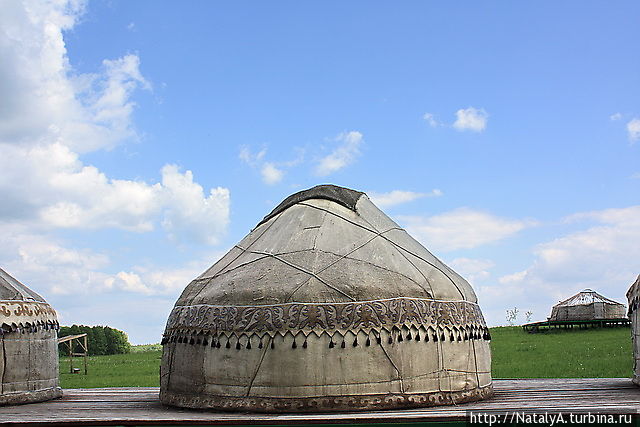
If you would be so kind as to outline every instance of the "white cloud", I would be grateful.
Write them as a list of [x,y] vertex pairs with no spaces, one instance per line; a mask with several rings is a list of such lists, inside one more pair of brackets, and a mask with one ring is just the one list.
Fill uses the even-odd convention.
[[462,276],[474,286],[477,282],[481,282],[487,279],[491,276],[490,269],[495,266],[494,262],[490,260],[466,258],[462,257],[463,258],[457,258],[448,263],[449,266],[453,268],[456,272]]
[[633,174],[631,176],[632,179],[640,179],[640,172],[637,172]]
[[44,2],[28,1],[4,4],[0,27],[4,30],[0,36],[0,91],[4,99],[0,107],[0,143],[39,144],[46,142],[60,141],[75,152],[81,153],[116,145],[126,139],[138,137],[131,122],[131,114],[135,105],[131,100],[131,94],[138,88],[150,89],[150,85],[139,71],[139,58],[135,55],[126,55],[119,59],[103,61],[101,74],[75,74],[69,63],[63,36],[63,31],[72,29],[83,11],[83,2],[73,1]]
[[0,141],[22,142],[32,139],[47,131],[50,126],[56,126],[60,132],[68,126],[60,126],[61,121],[69,125],[64,116],[71,113],[75,120],[82,119],[82,111],[76,99],[73,84],[67,77],[66,72],[69,67],[61,31],[70,29],[74,26],[83,9],[80,4],[67,2],[49,3],[32,1],[7,3],[3,3],[3,12],[0,16],[0,26],[3,30],[0,34],[0,92],[3,98],[0,107]]
[[297,154],[292,160],[280,162],[265,161],[267,151],[266,147],[254,154],[249,147],[243,145],[240,149],[239,156],[240,160],[253,168],[258,168],[263,182],[268,185],[274,185],[282,181],[285,174],[285,170],[296,166],[303,162],[304,158],[304,150],[296,147],[292,150]]
[[[140,232],[151,231],[162,216],[165,228],[175,240],[196,240],[212,243],[217,241],[228,221],[228,190],[216,188],[205,198],[200,186],[193,182],[190,170],[181,175],[170,167],[163,169],[163,183],[148,183],[143,181],[111,178],[93,166],[83,164],[79,154],[112,147],[124,141],[139,138],[131,120],[135,105],[133,96],[137,89],[150,89],[151,85],[142,75],[138,56],[130,54],[117,59],[103,61],[100,74],[76,74],[69,64],[62,32],[72,29],[83,11],[82,2],[29,2],[4,4],[0,20],[0,90],[3,98],[0,108],[0,190],[4,200],[0,208],[0,222],[27,223],[36,228],[117,228]],[[173,189],[172,182],[183,187]]]
[[[583,231],[575,232],[539,245],[535,249],[536,261],[533,267],[529,269],[527,274],[533,281],[536,277],[544,280],[548,284],[571,284],[575,289],[591,287],[598,288],[614,286],[617,281],[626,276],[633,276],[638,267],[637,261],[640,257],[640,249],[637,244],[640,238],[640,205],[622,209],[611,209],[572,215],[569,220],[574,221],[581,220],[593,220],[596,224]],[[559,290],[565,286],[558,286]]]
[[431,113],[426,113],[423,115],[423,119],[432,127],[436,127],[441,126],[441,123],[440,122],[436,120],[435,115]]
[[499,283],[504,284],[508,284],[519,283],[523,281],[526,277],[527,276],[527,272],[528,271],[524,270],[522,271],[503,276],[498,279]]
[[162,170],[162,199],[164,203],[164,218],[162,225],[169,233],[170,237],[177,241],[193,241],[215,245],[219,243],[219,238],[226,231],[229,221],[230,194],[228,189],[219,187],[210,190],[209,195],[205,197],[203,187],[193,181],[193,175],[190,170],[181,175],[176,165],[166,165]]
[[353,163],[360,153],[360,148],[363,143],[363,136],[360,132],[354,131],[342,133],[335,138],[335,141],[341,144],[328,155],[322,158],[315,169],[316,174],[320,176],[326,176],[343,168]]
[[422,193],[409,191],[395,190],[385,193],[368,192],[367,194],[373,203],[382,208],[386,208],[394,206],[421,198],[426,197],[438,197],[443,195],[442,190],[435,189],[428,193]]
[[635,118],[628,122],[626,126],[628,134],[629,139],[632,143],[640,139],[640,118]]
[[135,97],[143,90],[151,90],[151,83],[143,76],[140,58],[135,53],[105,60],[93,74],[79,74],[70,64],[63,35],[77,24],[84,10],[84,0],[52,1],[26,0],[22,2],[3,2],[0,17],[0,182],[0,266],[51,301],[65,323],[105,323],[138,333],[137,341],[156,339],[173,302],[185,285],[215,261],[216,257],[199,258],[183,265],[141,266],[134,259],[129,266],[117,265],[89,236],[85,236],[93,247],[75,247],[55,234],[61,228],[91,229],[112,228],[143,232],[162,227],[172,240],[216,244],[226,229],[229,219],[229,190],[218,187],[208,190],[193,180],[193,174],[170,164],[161,169],[161,182],[149,182],[109,176],[94,166],[84,163],[81,156],[92,151],[108,149],[120,144],[141,139],[134,125]]
[[611,121],[616,121],[621,119],[622,118],[622,114],[618,112],[618,113],[613,114],[609,117]]
[[254,154],[248,146],[241,146],[240,148],[239,157],[243,162],[251,166],[255,166],[262,161],[265,156],[268,150],[265,148]]
[[149,265],[145,266],[134,265],[127,271],[108,272],[111,262],[108,256],[87,248],[70,248],[66,242],[50,235],[33,233],[28,227],[20,225],[0,225],[2,240],[0,247],[0,258],[4,269],[43,296],[70,295],[93,295],[117,292],[123,292],[147,295],[176,295],[193,279],[225,253],[222,251],[210,252],[178,267]]
[[60,240],[44,234],[34,233],[26,226],[13,224],[9,225],[0,225],[0,232],[2,236],[2,245],[0,245],[0,258],[4,269],[36,291],[46,296],[52,294],[72,293],[80,289],[84,289],[86,293],[105,289],[105,280],[110,276],[100,271],[109,265],[110,260],[106,255],[98,253],[90,249],[77,249],[69,248]]
[[69,148],[58,143],[48,145],[28,147],[0,144],[0,167],[4,172],[0,176],[0,191],[7,202],[0,210],[0,221],[27,221],[51,228],[75,228],[84,229],[117,228],[131,231],[144,232],[153,230],[155,222],[164,217],[163,226],[175,241],[193,241],[215,244],[224,232],[229,221],[229,190],[222,188],[212,189],[206,198],[200,185],[194,182],[191,171],[180,173],[176,166],[168,165],[162,169],[162,183],[151,184],[141,181],[110,179],[93,166],[85,166]]
[[457,118],[453,125],[454,128],[460,131],[465,131],[467,130],[477,132],[481,132],[485,129],[489,114],[483,109],[477,109],[473,107],[470,107],[466,109],[459,109],[456,113]]
[[283,171],[279,169],[272,163],[267,162],[262,166],[261,173],[264,182],[269,185],[273,185],[278,183],[282,180],[283,176]]
[[16,258],[21,263],[29,266],[35,270],[46,271],[50,265],[59,268],[87,269],[91,270],[105,267],[109,261],[108,257],[102,254],[97,254],[90,250],[86,249],[78,250],[66,248],[59,243],[45,236],[26,232],[19,233],[11,233],[9,229],[4,229],[3,243],[5,251],[11,250]]
[[400,216],[399,220],[405,224],[408,232],[422,242],[426,247],[441,251],[450,251],[458,249],[469,249],[504,239],[528,227],[536,225],[536,221],[528,220],[517,220],[502,218],[483,212],[477,211],[467,208],[459,208],[454,210],[430,217],[410,216]]
[[[88,128],[95,128],[95,134],[100,136],[97,142],[90,143],[84,140],[69,146],[79,151],[90,151],[105,147],[109,147],[121,141],[128,139],[136,139],[138,136],[132,126],[132,114],[136,104],[130,99],[137,88],[151,89],[151,85],[142,75],[139,69],[140,61],[139,56],[130,54],[116,60],[103,60],[103,75],[94,76],[91,82],[93,87],[89,88],[86,93],[80,93],[84,98],[86,109],[91,112],[90,120],[83,124]],[[82,133],[78,136],[82,138]]]
[[134,273],[123,272],[119,272],[113,277],[111,277],[105,281],[110,288],[115,286],[122,290],[131,292],[140,293],[148,295],[152,294],[153,292],[150,288],[143,284],[140,276]]
[[515,277],[523,273],[515,273],[513,278],[502,277],[496,280],[493,274],[493,270],[496,266],[494,262],[486,259],[457,258],[447,264],[464,277],[473,287],[482,309],[483,315],[490,326],[506,325],[506,310],[515,307],[519,309],[521,314],[517,324],[524,322],[524,312],[529,311],[534,311],[534,320],[543,320],[546,311],[535,304],[535,299],[527,295],[527,289],[522,287]]
[[619,302],[625,303],[625,292],[636,277],[640,268],[640,247],[637,243],[640,239],[640,205],[626,208],[587,212],[568,216],[565,221],[575,224],[587,222],[585,229],[564,235],[544,243],[536,245],[533,250],[534,261],[527,269],[499,278],[500,286],[493,287],[496,292],[504,292],[520,296],[502,304],[503,310],[517,304],[520,308],[525,304],[534,308],[537,318],[542,319],[550,313],[552,305],[586,288],[591,288]]
[[193,260],[179,267],[167,267],[152,265],[143,266],[137,265],[131,268],[131,271],[117,273],[122,277],[127,277],[129,289],[124,289],[121,284],[121,288],[128,291],[152,295],[173,295],[177,296],[191,281],[212,265],[225,254],[228,250],[216,250],[197,257]]

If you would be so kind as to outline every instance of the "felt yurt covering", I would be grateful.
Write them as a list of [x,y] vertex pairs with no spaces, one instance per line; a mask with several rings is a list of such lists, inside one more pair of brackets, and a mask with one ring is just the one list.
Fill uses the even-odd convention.
[[324,184],[289,196],[223,257],[186,287],[171,313],[164,332],[160,398],[164,403],[183,407],[276,412],[362,410],[454,404],[486,398],[492,394],[490,336],[472,287],[377,208],[363,192]]
[[612,319],[620,319],[626,317],[626,307],[622,304],[607,298],[590,289],[585,290],[553,306],[549,320],[556,321],[580,321]]
[[640,274],[627,293],[629,308],[628,315],[631,321],[632,339],[634,358],[634,373],[633,382],[640,387]]
[[18,404],[42,401],[62,396],[62,391],[58,384],[58,353],[57,336],[58,324],[55,310],[41,297],[0,268],[0,405]]

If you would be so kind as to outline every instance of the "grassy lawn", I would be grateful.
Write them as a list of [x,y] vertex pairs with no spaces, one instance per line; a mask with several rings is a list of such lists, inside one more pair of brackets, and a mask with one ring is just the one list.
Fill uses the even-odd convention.
[[633,358],[630,329],[627,327],[579,330],[556,330],[534,334],[525,333],[520,327],[500,327],[491,329],[492,341],[492,378],[593,378],[632,377]]
[[[552,378],[605,377],[630,377],[633,365],[630,332],[629,328],[594,329],[567,331],[552,331],[544,333],[530,334],[524,332],[518,327],[491,328],[492,340],[493,378]],[[159,386],[159,369],[161,354],[160,345],[134,346],[130,354],[109,356],[95,356],[89,358],[89,375],[70,374],[68,360],[64,358],[60,359],[61,387],[69,388]],[[74,367],[82,367],[82,358],[75,358]]]
[[83,374],[82,358],[74,358],[74,367],[81,367],[81,374],[69,374],[69,358],[60,357],[60,380],[62,388],[83,388],[159,386],[159,371],[161,355],[161,351],[151,351],[105,356],[92,356],[88,358],[88,376]]

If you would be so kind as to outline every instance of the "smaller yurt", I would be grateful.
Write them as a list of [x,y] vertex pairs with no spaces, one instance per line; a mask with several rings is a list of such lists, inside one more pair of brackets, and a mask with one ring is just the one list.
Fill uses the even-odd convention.
[[58,353],[57,336],[58,324],[55,310],[39,295],[31,290],[0,268],[0,405],[22,404],[47,400],[59,397],[63,394],[58,382]]
[[585,290],[565,300],[560,302],[552,308],[551,316],[549,318],[550,321],[582,321],[626,318],[625,306],[622,304],[607,298],[590,289]]
[[640,386],[640,274],[635,282],[631,287],[627,293],[629,308],[628,316],[631,321],[633,350],[634,354],[634,376],[633,381],[635,384]]

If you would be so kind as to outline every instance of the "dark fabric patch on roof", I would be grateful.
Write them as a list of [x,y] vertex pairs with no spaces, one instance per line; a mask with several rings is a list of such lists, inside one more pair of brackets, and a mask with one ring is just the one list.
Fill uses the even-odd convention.
[[292,194],[283,201],[256,226],[256,228],[290,207],[303,201],[313,199],[326,199],[337,203],[355,212],[355,207],[358,200],[364,193],[346,188],[333,185],[320,185]]

